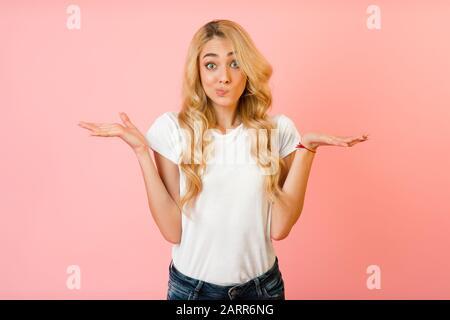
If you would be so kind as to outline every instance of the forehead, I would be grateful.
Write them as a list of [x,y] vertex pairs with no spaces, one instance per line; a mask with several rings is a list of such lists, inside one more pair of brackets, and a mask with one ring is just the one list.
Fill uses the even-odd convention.
[[226,57],[229,52],[233,51],[233,46],[231,41],[227,39],[220,38],[214,37],[214,38],[208,41],[203,47],[200,54],[201,59],[204,55],[208,53],[214,53],[220,55],[218,56]]

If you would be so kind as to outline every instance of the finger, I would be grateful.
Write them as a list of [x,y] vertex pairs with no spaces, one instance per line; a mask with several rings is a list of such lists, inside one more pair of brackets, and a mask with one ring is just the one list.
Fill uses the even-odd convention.
[[344,137],[334,136],[329,136],[327,140],[327,144],[330,145],[342,146],[342,145],[346,144],[347,141],[346,140]]
[[106,128],[100,128],[96,130],[95,131],[94,133],[101,136],[109,137],[113,137],[120,136],[120,135],[122,132],[122,126],[120,125],[113,124]]
[[106,131],[96,131],[98,132],[93,132],[89,135],[94,136],[100,136],[105,137],[110,136],[110,133]]
[[91,126],[87,123],[82,121],[79,121],[78,124],[78,126],[85,128],[89,128]]
[[362,142],[358,140],[356,140],[349,143],[349,145],[350,147],[356,144]]
[[131,122],[129,118],[126,113],[122,112],[119,113],[121,119],[126,126],[130,128],[136,128]]
[[344,138],[344,142],[348,143],[352,143],[356,141],[357,142],[363,141],[367,139],[365,136],[352,136],[354,137],[349,137],[345,139]]
[[349,141],[349,140],[342,137],[336,137],[333,141],[332,145],[347,147],[348,145],[351,141]]
[[79,125],[84,128],[92,130],[94,130],[98,127],[93,123],[85,122],[79,122]]
[[344,142],[349,142],[353,140],[354,138],[355,137],[347,136],[333,136],[335,137],[331,137],[335,140],[341,142],[339,143]]
[[349,143],[355,139],[351,137],[338,137],[334,138],[334,139],[338,145],[347,145],[347,143]]
[[109,127],[113,125],[114,124],[108,123],[92,123],[92,125],[99,128],[102,127]]
[[363,135],[359,136],[347,136],[341,137],[336,136],[331,138],[332,143],[339,146],[350,147],[354,145],[363,141],[365,141],[369,138],[367,137],[369,136]]
[[340,146],[347,147],[349,142],[342,139],[336,139],[333,143],[333,145],[338,146]]
[[94,127],[85,125],[81,125],[79,126],[85,129],[90,130],[92,132],[98,130]]
[[114,124],[104,124],[97,127],[100,129],[107,129],[112,128],[116,125]]
[[79,124],[80,126],[91,127],[91,128],[96,127],[108,127],[113,125],[115,124],[109,123],[98,123],[86,122],[80,121]]
[[362,135],[362,136],[358,138],[359,143],[360,142],[367,141],[368,139],[368,135]]

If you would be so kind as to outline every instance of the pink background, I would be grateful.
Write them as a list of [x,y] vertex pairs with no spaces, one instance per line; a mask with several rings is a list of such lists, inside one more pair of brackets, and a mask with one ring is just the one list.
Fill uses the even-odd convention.
[[[288,238],[275,244],[285,282],[287,299],[450,299],[449,173],[450,95],[450,3],[446,1],[344,1],[238,1],[219,3],[208,1],[147,1],[123,2],[113,1],[2,1],[0,5],[0,103],[2,112],[0,201],[0,298],[75,299],[166,299],[171,244],[163,239],[151,217],[139,165],[131,149],[119,138],[89,137],[89,132],[77,126],[79,120],[97,122],[121,122],[117,113],[123,110],[144,133],[159,114],[179,109],[182,69],[188,45],[195,31],[205,23],[216,18],[231,19],[241,24],[251,35],[258,47],[275,68],[271,82],[274,98],[272,114],[284,113],[294,120],[300,133],[311,131],[340,135],[370,133],[369,140],[352,148],[320,147],[312,169],[302,216]],[[77,264],[81,269],[81,290],[71,290],[66,287],[66,267]],[[66,9],[71,3],[81,7],[81,30],[68,30]],[[381,30],[368,30],[366,8],[373,3],[381,8]],[[381,269],[381,289],[368,290],[366,268],[377,264]]]

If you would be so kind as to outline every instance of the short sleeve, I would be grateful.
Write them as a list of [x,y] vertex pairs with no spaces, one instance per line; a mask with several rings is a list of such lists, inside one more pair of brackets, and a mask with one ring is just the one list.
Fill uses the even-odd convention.
[[145,137],[150,148],[167,158],[176,164],[180,164],[182,141],[176,113],[174,112],[165,112],[154,120],[151,126],[148,130]]
[[288,117],[282,114],[281,113],[278,117],[279,145],[279,155],[281,159],[288,155],[295,150],[295,148],[301,140],[301,136],[296,127],[295,123]]

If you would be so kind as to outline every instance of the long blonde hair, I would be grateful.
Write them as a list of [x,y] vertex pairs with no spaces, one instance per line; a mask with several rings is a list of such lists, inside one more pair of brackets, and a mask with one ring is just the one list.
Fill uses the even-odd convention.
[[[182,88],[182,108],[178,115],[178,120],[181,128],[188,134],[187,145],[182,154],[181,168],[186,178],[185,193],[180,201],[181,208],[186,204],[191,205],[193,201],[202,190],[202,175],[206,167],[207,160],[211,153],[211,138],[205,131],[216,126],[217,122],[214,110],[201,84],[200,73],[199,56],[204,45],[214,37],[224,38],[230,40],[234,48],[237,61],[242,71],[247,77],[247,83],[243,93],[239,99],[237,110],[239,117],[246,128],[253,128],[257,133],[251,144],[251,155],[259,167],[263,170],[271,168],[271,174],[265,174],[264,189],[271,202],[283,192],[278,183],[283,162],[278,156],[278,149],[273,157],[272,149],[276,146],[271,136],[272,129],[277,129],[267,114],[273,100],[268,82],[272,74],[272,67],[258,50],[247,32],[238,24],[229,20],[214,20],[207,23],[196,32],[189,46],[185,64]],[[200,157],[194,150],[202,150]],[[260,152],[264,147],[268,154]]]

